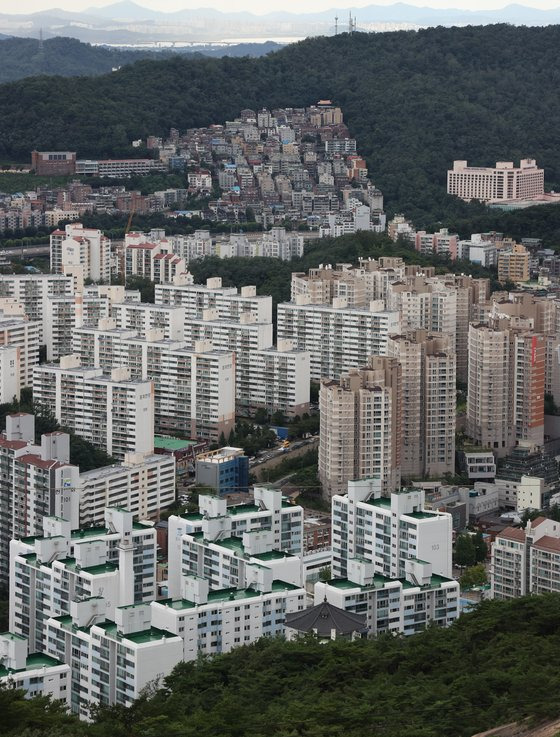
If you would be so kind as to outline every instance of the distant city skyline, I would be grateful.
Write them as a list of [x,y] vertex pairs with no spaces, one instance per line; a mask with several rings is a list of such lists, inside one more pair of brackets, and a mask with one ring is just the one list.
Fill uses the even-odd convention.
[[[285,11],[300,14],[324,11],[334,7],[338,8],[365,7],[371,5],[385,6],[394,4],[394,0],[380,0],[374,3],[362,0],[309,0],[303,5],[295,0],[287,0],[267,3],[265,7],[259,0],[246,0],[233,6],[228,0],[214,0],[210,3],[204,0],[188,2],[181,0],[161,0],[157,2],[141,0],[138,4],[149,9],[167,12],[189,9],[210,8],[230,13],[235,12],[249,12],[260,15],[276,11]],[[0,12],[18,14],[38,12],[55,8],[71,11],[81,12],[92,7],[100,8],[112,4],[106,0],[37,0],[21,0],[16,7],[0,8]],[[408,4],[418,7],[426,7],[438,9],[457,9],[477,11],[502,9],[510,3],[497,0],[489,3],[484,0],[432,0],[428,3],[423,0],[407,0]],[[560,7],[560,0],[533,0],[522,4],[527,7],[549,10]]]

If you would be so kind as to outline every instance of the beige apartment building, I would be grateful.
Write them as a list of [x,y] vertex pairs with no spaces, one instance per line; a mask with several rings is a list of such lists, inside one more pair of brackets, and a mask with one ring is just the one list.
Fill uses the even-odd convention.
[[482,324],[470,325],[468,342],[469,358],[467,408],[467,433],[478,446],[491,449],[498,455],[506,455],[513,444],[512,437],[510,393],[512,389],[510,385],[510,338],[508,329],[499,329]]
[[519,327],[510,327],[507,320],[491,320],[489,325],[473,324],[469,332],[469,370],[467,408],[467,433],[477,445],[493,450],[496,455],[506,455],[517,443],[524,442],[537,446],[544,444],[544,395],[546,383],[547,349],[547,336]]
[[401,365],[402,377],[402,422],[401,473],[403,478],[413,478],[423,476],[440,476],[446,473],[454,473],[455,465],[456,395],[456,360],[453,343],[450,337],[442,334],[430,334],[423,330],[415,330],[402,335],[391,335],[388,342],[388,355],[397,359]]
[[402,400],[401,377],[401,368],[396,358],[371,357],[366,368],[352,369],[338,380],[322,380],[319,400],[320,410],[319,475],[326,498],[346,491],[348,481],[373,477],[380,479],[383,493],[388,493],[400,487],[401,469],[401,404]]
[[447,193],[468,201],[475,199],[482,202],[523,199],[531,198],[544,193],[544,170],[537,167],[536,161],[532,159],[521,159],[519,167],[514,167],[513,162],[497,162],[495,167],[477,167],[469,166],[466,160],[457,160],[453,162],[453,168],[447,172]]
[[498,252],[498,280],[503,283],[510,281],[515,283],[520,282],[525,282],[529,280],[529,251],[523,246],[519,244],[514,244],[511,246],[505,247]]

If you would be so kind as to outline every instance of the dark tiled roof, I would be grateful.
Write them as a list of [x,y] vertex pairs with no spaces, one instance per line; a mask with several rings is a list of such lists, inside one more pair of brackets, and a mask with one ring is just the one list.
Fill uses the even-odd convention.
[[285,625],[300,632],[315,632],[319,636],[330,636],[333,628],[337,635],[346,635],[366,628],[366,616],[351,613],[332,605],[326,601],[315,606],[299,612],[286,614]]

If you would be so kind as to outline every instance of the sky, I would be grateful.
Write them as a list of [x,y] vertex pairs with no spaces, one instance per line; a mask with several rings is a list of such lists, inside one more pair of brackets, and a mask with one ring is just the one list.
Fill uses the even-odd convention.
[[[370,4],[385,5],[393,4],[396,0],[377,0],[373,3],[369,0],[267,0],[264,4],[262,0],[138,0],[138,4],[165,12],[188,8],[211,7],[224,11],[246,11],[261,14],[275,10],[282,10],[295,13],[320,11],[335,7],[340,8],[365,6]],[[101,7],[110,4],[110,0],[20,0],[16,3],[12,0],[0,0],[0,13],[27,13],[50,9],[56,7],[68,10],[80,11],[93,6]],[[438,8],[455,8],[475,10],[485,10],[501,8],[508,4],[508,0],[402,0],[408,4]],[[560,0],[516,0],[519,4],[542,9],[552,9],[560,6]]]

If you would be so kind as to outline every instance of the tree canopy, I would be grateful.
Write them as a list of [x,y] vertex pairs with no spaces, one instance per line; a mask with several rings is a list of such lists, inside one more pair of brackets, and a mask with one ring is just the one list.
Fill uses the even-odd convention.
[[230,653],[180,664],[163,683],[155,684],[129,709],[118,707],[98,710],[91,725],[76,722],[42,700],[24,701],[18,691],[0,690],[4,737],[66,735],[70,737],[198,737],[263,737],[427,737],[467,737],[495,726],[528,717],[551,718],[560,714],[560,640],[559,595],[518,598],[510,602],[488,601],[461,617],[449,630],[432,627],[413,637],[382,636],[374,640],[319,642],[310,637],[289,642],[266,638]]
[[341,106],[352,135],[358,139],[358,151],[366,157],[373,182],[382,189],[391,208],[404,211],[417,225],[485,213],[482,205],[468,205],[445,194],[446,172],[454,159],[466,159],[477,165],[493,165],[495,161],[534,157],[545,169],[550,188],[560,185],[560,150],[552,133],[560,124],[560,99],[557,94],[560,78],[560,26],[530,27],[502,25],[454,28],[429,28],[414,32],[340,34],[333,37],[311,38],[260,58],[191,58],[176,56],[160,61],[142,60],[100,77],[32,77],[0,86],[0,159],[28,162],[30,150],[77,150],[81,157],[119,155],[134,139],[166,134],[170,127],[184,129],[223,122],[250,108],[311,105],[319,99],[331,99]]

